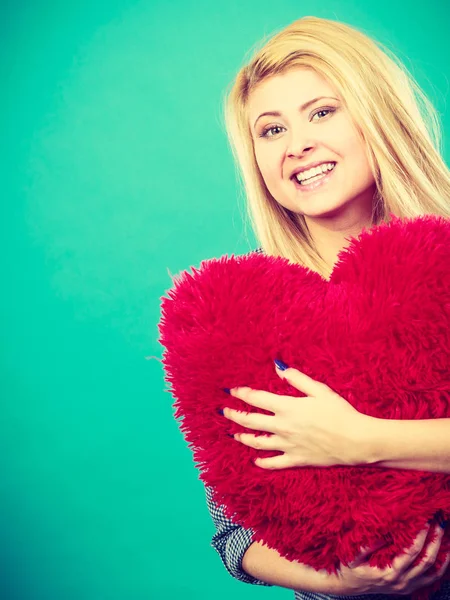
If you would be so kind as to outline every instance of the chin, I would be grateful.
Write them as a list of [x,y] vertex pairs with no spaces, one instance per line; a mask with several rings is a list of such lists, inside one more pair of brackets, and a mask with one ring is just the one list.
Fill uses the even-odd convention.
[[303,208],[297,207],[295,211],[296,212],[308,218],[330,218],[342,216],[345,211],[349,207],[349,203],[335,203],[317,202],[311,201]]

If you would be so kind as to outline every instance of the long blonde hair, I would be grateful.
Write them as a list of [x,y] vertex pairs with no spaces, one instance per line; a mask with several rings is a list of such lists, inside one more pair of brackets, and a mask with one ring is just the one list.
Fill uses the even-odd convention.
[[283,257],[312,269],[325,276],[329,275],[329,270],[315,249],[303,217],[281,206],[268,191],[256,163],[247,112],[247,101],[252,90],[265,79],[294,67],[309,67],[324,77],[338,92],[365,142],[376,185],[373,210],[373,224],[389,219],[391,213],[399,217],[412,217],[424,214],[434,214],[450,217],[450,172],[441,155],[441,141],[438,115],[434,107],[398,58],[380,43],[373,40],[355,28],[340,22],[310,16],[299,19],[275,35],[255,53],[248,64],[239,71],[228,94],[225,107],[225,120],[231,146],[240,170],[248,203],[250,220],[262,248],[266,254]]

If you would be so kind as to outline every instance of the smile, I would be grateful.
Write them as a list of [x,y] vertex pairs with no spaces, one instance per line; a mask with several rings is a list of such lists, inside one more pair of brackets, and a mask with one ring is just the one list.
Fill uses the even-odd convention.
[[335,162],[331,170],[320,173],[315,175],[301,184],[295,175],[292,179],[296,188],[302,191],[312,191],[325,184],[330,180],[336,168],[336,164]]

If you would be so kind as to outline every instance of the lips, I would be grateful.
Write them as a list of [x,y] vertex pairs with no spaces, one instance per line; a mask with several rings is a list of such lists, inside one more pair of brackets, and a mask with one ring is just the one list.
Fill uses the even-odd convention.
[[295,181],[296,180],[300,183],[304,182],[302,181],[308,182],[318,177],[325,176],[326,176],[333,171],[334,171],[335,167],[335,163],[326,163],[327,165],[332,164],[331,170],[328,166],[325,170],[320,170],[318,173],[316,172],[305,179],[300,180],[299,178],[298,180],[298,175],[305,172],[298,173],[295,177]]
[[325,171],[319,179],[314,180],[312,178],[304,183],[300,183],[297,179],[296,176],[292,177],[292,180],[296,189],[301,192],[306,193],[314,192],[316,189],[328,184],[329,180],[333,177],[334,172],[335,172],[338,164],[334,163],[335,166],[330,170]]
[[323,161],[312,163],[308,165],[301,167],[296,168],[291,174],[290,178],[292,179],[296,179],[297,174],[322,165],[327,164],[332,164],[336,165],[336,161],[330,161],[332,160],[328,161]]

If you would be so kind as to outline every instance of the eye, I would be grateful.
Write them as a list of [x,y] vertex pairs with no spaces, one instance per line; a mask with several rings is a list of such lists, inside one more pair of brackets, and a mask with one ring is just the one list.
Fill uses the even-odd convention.
[[[336,109],[334,108],[321,108],[313,114],[313,118],[317,115],[321,113],[328,113],[324,116],[326,116],[331,113],[335,112]],[[319,120],[321,120],[320,118]]]
[[[275,126],[271,126],[264,128],[260,134],[259,133],[259,137],[262,137],[271,138],[280,133],[281,129],[282,130],[286,128],[277,125]],[[268,134],[272,132],[271,136]]]
[[[266,126],[258,136],[258,137],[263,138],[273,138],[281,133],[281,131],[286,129],[284,127],[277,125],[271,126]],[[334,107],[325,107],[327,108],[322,108],[318,110],[312,115],[312,119],[318,115],[322,114],[325,115],[321,117],[317,120],[321,120],[326,117],[330,114],[334,113],[337,109]]]

